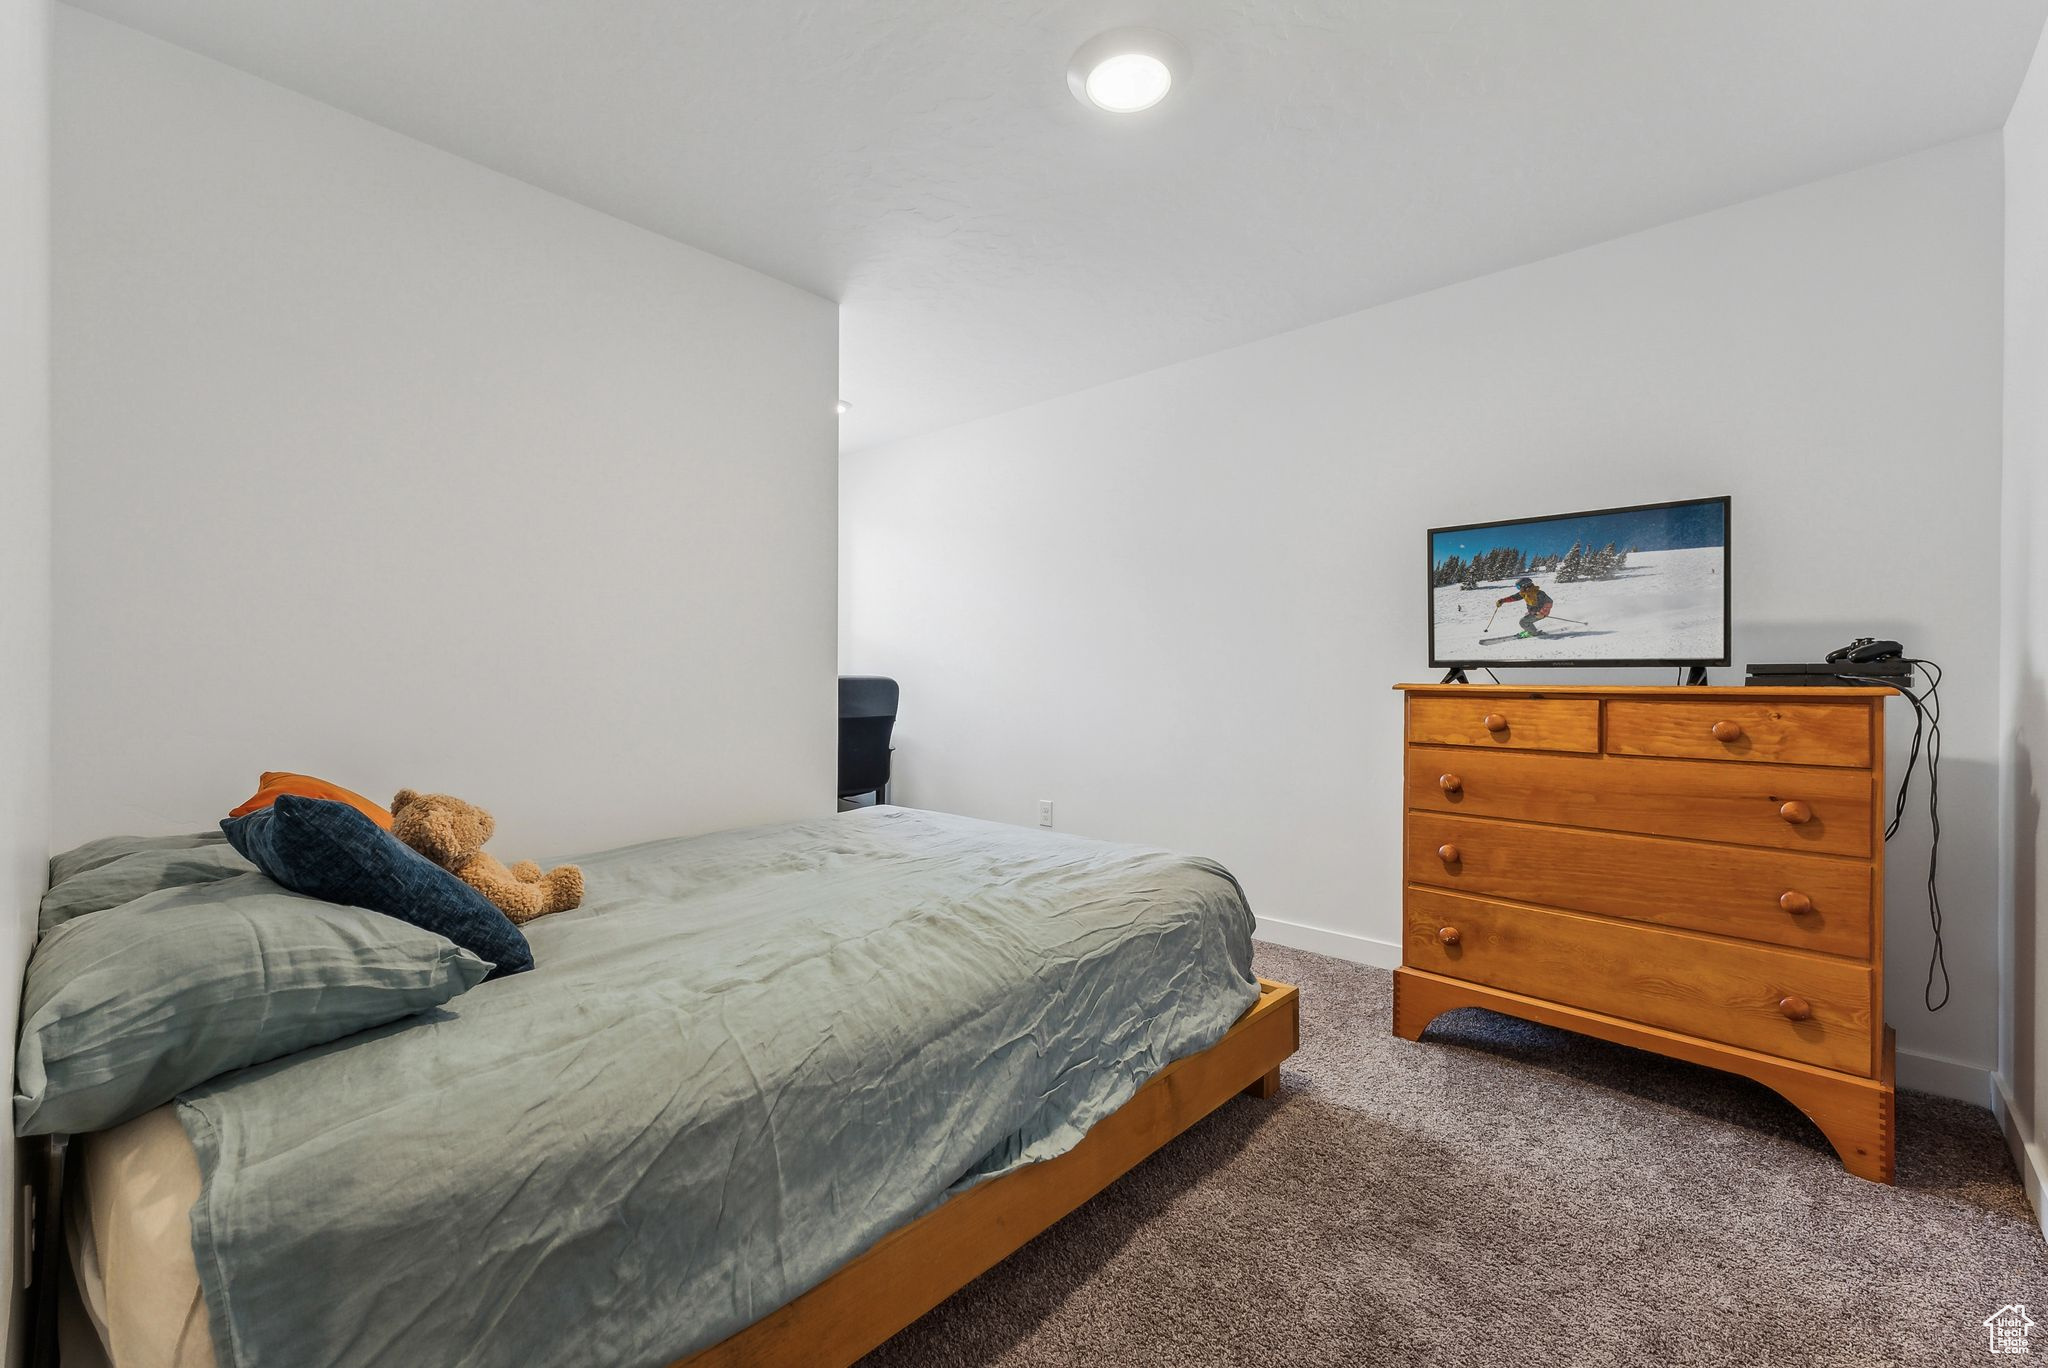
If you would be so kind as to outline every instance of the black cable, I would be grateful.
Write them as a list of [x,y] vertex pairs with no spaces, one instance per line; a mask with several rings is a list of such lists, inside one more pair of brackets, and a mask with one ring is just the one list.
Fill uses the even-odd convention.
[[[1945,672],[1937,662],[1909,657],[1906,662],[1932,673],[1924,690],[1917,694],[1897,680],[1865,676],[1852,677],[1858,682],[1892,687],[1908,700],[1915,713],[1915,726],[1905,770],[1884,835],[1889,842],[1899,830],[1907,810],[1910,787],[1925,742],[1930,840],[1926,886],[1933,941],[1923,998],[1929,1012],[1937,1012],[1947,1004],[1951,994],[1951,983],[1945,960],[1942,911],[1937,880],[1941,826],[1938,808],[1938,767],[1941,748],[1941,708],[1939,693]],[[1937,1001],[1937,979],[1941,987]]]
[[1925,728],[1926,714],[1920,697],[1901,688],[1900,693],[1906,696],[1914,709],[1915,723],[1905,770],[1884,835],[1887,841],[1893,838],[1900,828],[1907,807],[1912,777],[1921,753]]
[[[1924,695],[1931,716],[1928,726],[1927,758],[1928,762],[1928,808],[1931,832],[1927,884],[1933,944],[1923,997],[1930,1012],[1939,1011],[1949,1000],[1951,986],[1945,959],[1943,936],[1943,916],[1937,884],[1938,854],[1941,829],[1938,807],[1938,767],[1941,748],[1941,708],[1939,693],[1943,672],[1940,666],[1930,661],[1912,661],[1934,672],[1934,679]],[[1935,983],[1938,972],[1941,986],[1939,1000],[1935,1000]]]

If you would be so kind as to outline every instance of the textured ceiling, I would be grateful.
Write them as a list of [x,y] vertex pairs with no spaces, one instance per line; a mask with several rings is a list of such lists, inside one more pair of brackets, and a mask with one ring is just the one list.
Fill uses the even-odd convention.
[[[843,442],[848,450],[1036,401],[2001,125],[2022,76],[2048,0],[1050,0],[554,0],[86,0],[88,8],[550,190],[842,301]],[[1136,22],[1167,28],[1191,48],[1193,71],[1150,113],[1117,117],[1082,108],[1067,92],[1063,69],[1074,48],[1097,31]]]

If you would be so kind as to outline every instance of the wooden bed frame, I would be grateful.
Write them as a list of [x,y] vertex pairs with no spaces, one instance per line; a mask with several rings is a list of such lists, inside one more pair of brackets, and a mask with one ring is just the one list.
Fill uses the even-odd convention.
[[1120,1109],[1098,1122],[1075,1148],[1054,1159],[1021,1168],[968,1190],[889,1234],[814,1288],[727,1339],[671,1365],[682,1368],[846,1368],[1078,1207],[1189,1127],[1241,1092],[1266,1099],[1279,1090],[1279,1066],[1299,1045],[1298,989],[1261,979],[1261,997],[1213,1047],[1171,1063],[1140,1088]]

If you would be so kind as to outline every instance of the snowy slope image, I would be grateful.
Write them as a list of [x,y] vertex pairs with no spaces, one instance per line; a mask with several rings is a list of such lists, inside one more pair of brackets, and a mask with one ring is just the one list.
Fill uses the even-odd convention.
[[1531,608],[1520,596],[1496,608],[1496,601],[1517,594],[1516,580],[1525,576],[1480,577],[1433,588],[1435,660],[1508,664],[1530,661],[1717,659],[1723,656],[1724,552],[1718,545],[1668,550],[1636,550],[1596,578],[1562,578],[1556,569],[1531,569],[1525,577],[1552,600],[1549,616],[1534,623],[1535,637],[1520,636],[1520,620]]

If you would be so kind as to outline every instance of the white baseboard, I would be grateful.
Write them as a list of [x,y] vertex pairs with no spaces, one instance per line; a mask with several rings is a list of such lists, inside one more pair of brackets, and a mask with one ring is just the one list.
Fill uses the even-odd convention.
[[1397,944],[1359,935],[1259,916],[1253,937],[1277,944],[1385,969],[1397,968],[1401,962],[1401,947]]
[[1981,1107],[1994,1107],[1994,1084],[1992,1070],[1944,1057],[1899,1049],[1896,1058],[1896,1081],[1898,1087],[1950,1098]]
[[2048,1194],[2048,1155],[2037,1138],[2027,1134],[2011,1096],[2007,1080],[2002,1075],[1994,1075],[1992,1106],[2021,1176],[2026,1195],[2033,1208],[2044,1238],[2048,1238],[2048,1205],[2044,1205],[2044,1194]]
[[[1254,934],[1256,939],[1385,969],[1399,967],[1402,952],[1399,944],[1361,935],[1260,916]],[[1902,1050],[1897,1055],[1897,1080],[1900,1087],[1947,1097],[1975,1105],[1995,1107],[1993,1075],[1987,1068],[1942,1057]]]

